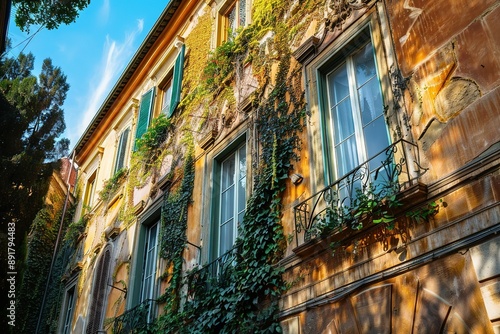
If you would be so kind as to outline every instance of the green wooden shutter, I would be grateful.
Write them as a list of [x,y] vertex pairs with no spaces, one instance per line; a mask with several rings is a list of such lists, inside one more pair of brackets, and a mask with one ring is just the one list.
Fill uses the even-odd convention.
[[182,45],[181,49],[177,58],[175,62],[174,69],[173,79],[172,84],[172,95],[171,99],[170,108],[168,112],[167,117],[171,117],[174,112],[180,101],[181,93],[182,81],[183,75],[184,63],[185,45]]
[[151,116],[151,111],[153,103],[154,93],[154,88],[152,88],[142,96],[140,104],[138,120],[137,122],[136,135],[135,139],[136,141],[141,138],[146,131],[149,125]]

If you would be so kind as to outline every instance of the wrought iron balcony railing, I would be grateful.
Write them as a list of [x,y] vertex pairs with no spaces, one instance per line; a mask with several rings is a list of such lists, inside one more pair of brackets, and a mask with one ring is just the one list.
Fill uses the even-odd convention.
[[224,284],[230,281],[230,276],[237,260],[238,253],[237,254],[237,245],[213,261],[188,273],[186,277],[187,281],[188,293],[190,296],[201,289],[199,288],[209,289],[211,284],[212,285]]
[[114,319],[113,325],[113,329],[112,333],[117,334],[149,333],[148,332],[155,317],[156,305],[156,300],[148,299],[131,309],[125,312],[120,316]]
[[373,208],[379,210],[384,199],[396,195],[402,190],[415,184],[418,177],[424,169],[420,167],[418,159],[418,149],[416,145],[405,140],[399,140],[360,165],[330,185],[306,199],[294,207],[296,236],[297,246],[309,241],[327,232],[343,229],[347,227],[359,228],[358,221],[361,205],[364,210]]

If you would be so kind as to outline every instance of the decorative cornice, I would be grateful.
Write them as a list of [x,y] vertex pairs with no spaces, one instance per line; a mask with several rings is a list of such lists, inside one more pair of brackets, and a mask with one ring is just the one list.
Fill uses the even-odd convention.
[[200,148],[206,151],[208,149],[212,146],[216,139],[218,134],[218,131],[216,127],[214,127],[210,130],[209,130],[207,134],[200,140],[199,144]]
[[298,62],[302,64],[306,63],[309,59],[315,55],[316,53],[317,48],[320,42],[320,39],[315,36],[311,36],[301,45],[293,52],[293,56]]
[[353,11],[368,7],[373,0],[328,0],[325,5],[325,25],[326,29],[332,31],[339,27],[339,30],[342,26],[352,14]]

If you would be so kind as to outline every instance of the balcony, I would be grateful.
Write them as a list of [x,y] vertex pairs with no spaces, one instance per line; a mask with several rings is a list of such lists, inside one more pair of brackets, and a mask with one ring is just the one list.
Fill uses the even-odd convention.
[[233,270],[238,256],[238,252],[237,245],[230,250],[211,262],[201,267],[194,269],[188,273],[187,277],[188,297],[192,298],[194,294],[202,291],[206,294],[213,286],[222,286],[232,281],[231,276],[234,272]]
[[146,299],[142,303],[127,311],[120,316],[114,319],[112,333],[117,334],[149,333],[151,325],[155,317],[156,311],[156,301],[151,299]]
[[417,182],[417,178],[427,170],[420,167],[418,159],[418,146],[405,140],[399,140],[370,159],[366,161],[332,184],[306,199],[294,207],[296,240],[298,248],[314,240],[328,235],[337,234],[347,230],[356,231],[371,223],[384,223],[391,224],[405,202],[423,200],[426,193],[426,187]]

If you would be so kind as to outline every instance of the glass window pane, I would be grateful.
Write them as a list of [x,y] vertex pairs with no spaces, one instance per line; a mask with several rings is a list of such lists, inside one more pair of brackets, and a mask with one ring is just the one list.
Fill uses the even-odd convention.
[[369,80],[372,77],[376,76],[376,71],[375,67],[373,50],[371,42],[370,42],[359,52],[354,56],[354,63],[356,74],[357,87],[359,87]]
[[219,255],[222,255],[231,249],[233,245],[234,241],[233,238],[234,240],[233,220],[230,220],[225,224],[221,226],[220,231],[220,244]]
[[239,158],[239,180],[238,185],[237,202],[238,200],[237,210],[240,211],[244,209],[246,205],[246,175],[247,171],[246,160],[246,147],[242,146],[239,150],[238,154]]
[[151,248],[155,248],[156,246],[156,244],[158,224],[154,224],[150,229],[150,246]]
[[343,99],[349,95],[349,90],[347,72],[346,65],[344,62],[340,67],[330,74],[328,76],[329,96],[331,107],[337,104]]
[[162,104],[162,112],[167,113],[169,112],[171,100],[172,98],[172,89],[171,80],[170,80],[164,89]]
[[363,86],[359,90],[359,101],[361,110],[362,120],[363,125],[366,125],[374,119],[383,114],[383,104],[381,92],[379,83],[376,77],[373,77]]
[[151,285],[151,276],[149,276],[145,278],[144,283],[143,293],[142,300],[143,301],[147,299],[149,299],[150,295]]
[[385,120],[383,116],[379,116],[377,119],[364,128],[365,144],[367,152],[367,158],[371,158],[389,146],[389,141],[386,126]]
[[353,115],[351,107],[351,103],[350,99],[346,99],[336,107],[335,107],[333,111],[334,115],[335,139],[335,143],[341,142],[354,133],[354,126]]
[[220,203],[221,211],[221,224],[232,218],[234,215],[234,186],[232,186],[221,194],[221,205]]
[[235,31],[237,27],[236,24],[237,23],[236,18],[236,6],[232,6],[234,7],[229,11],[228,15],[229,29],[233,32]]
[[238,153],[239,161],[239,178],[240,180],[246,177],[247,168],[246,163],[246,148],[247,147],[243,146],[239,149]]
[[238,195],[237,202],[238,200],[237,209],[239,211],[245,209],[246,205],[246,196],[245,198],[246,192],[246,188],[240,183],[239,182],[238,188],[238,192],[237,197]]
[[239,0],[239,26],[244,26],[246,22],[246,0]]
[[221,174],[222,180],[221,185],[222,183],[222,192],[234,183],[235,171],[235,154],[232,154],[231,156],[222,163],[222,170]]
[[352,136],[340,144],[336,148],[336,157],[338,174],[340,174],[336,176],[339,178],[346,174],[352,170],[359,165],[358,161],[357,148],[355,137]]
[[242,210],[238,215],[237,227],[238,226],[243,222],[243,220],[245,212],[245,210]]

